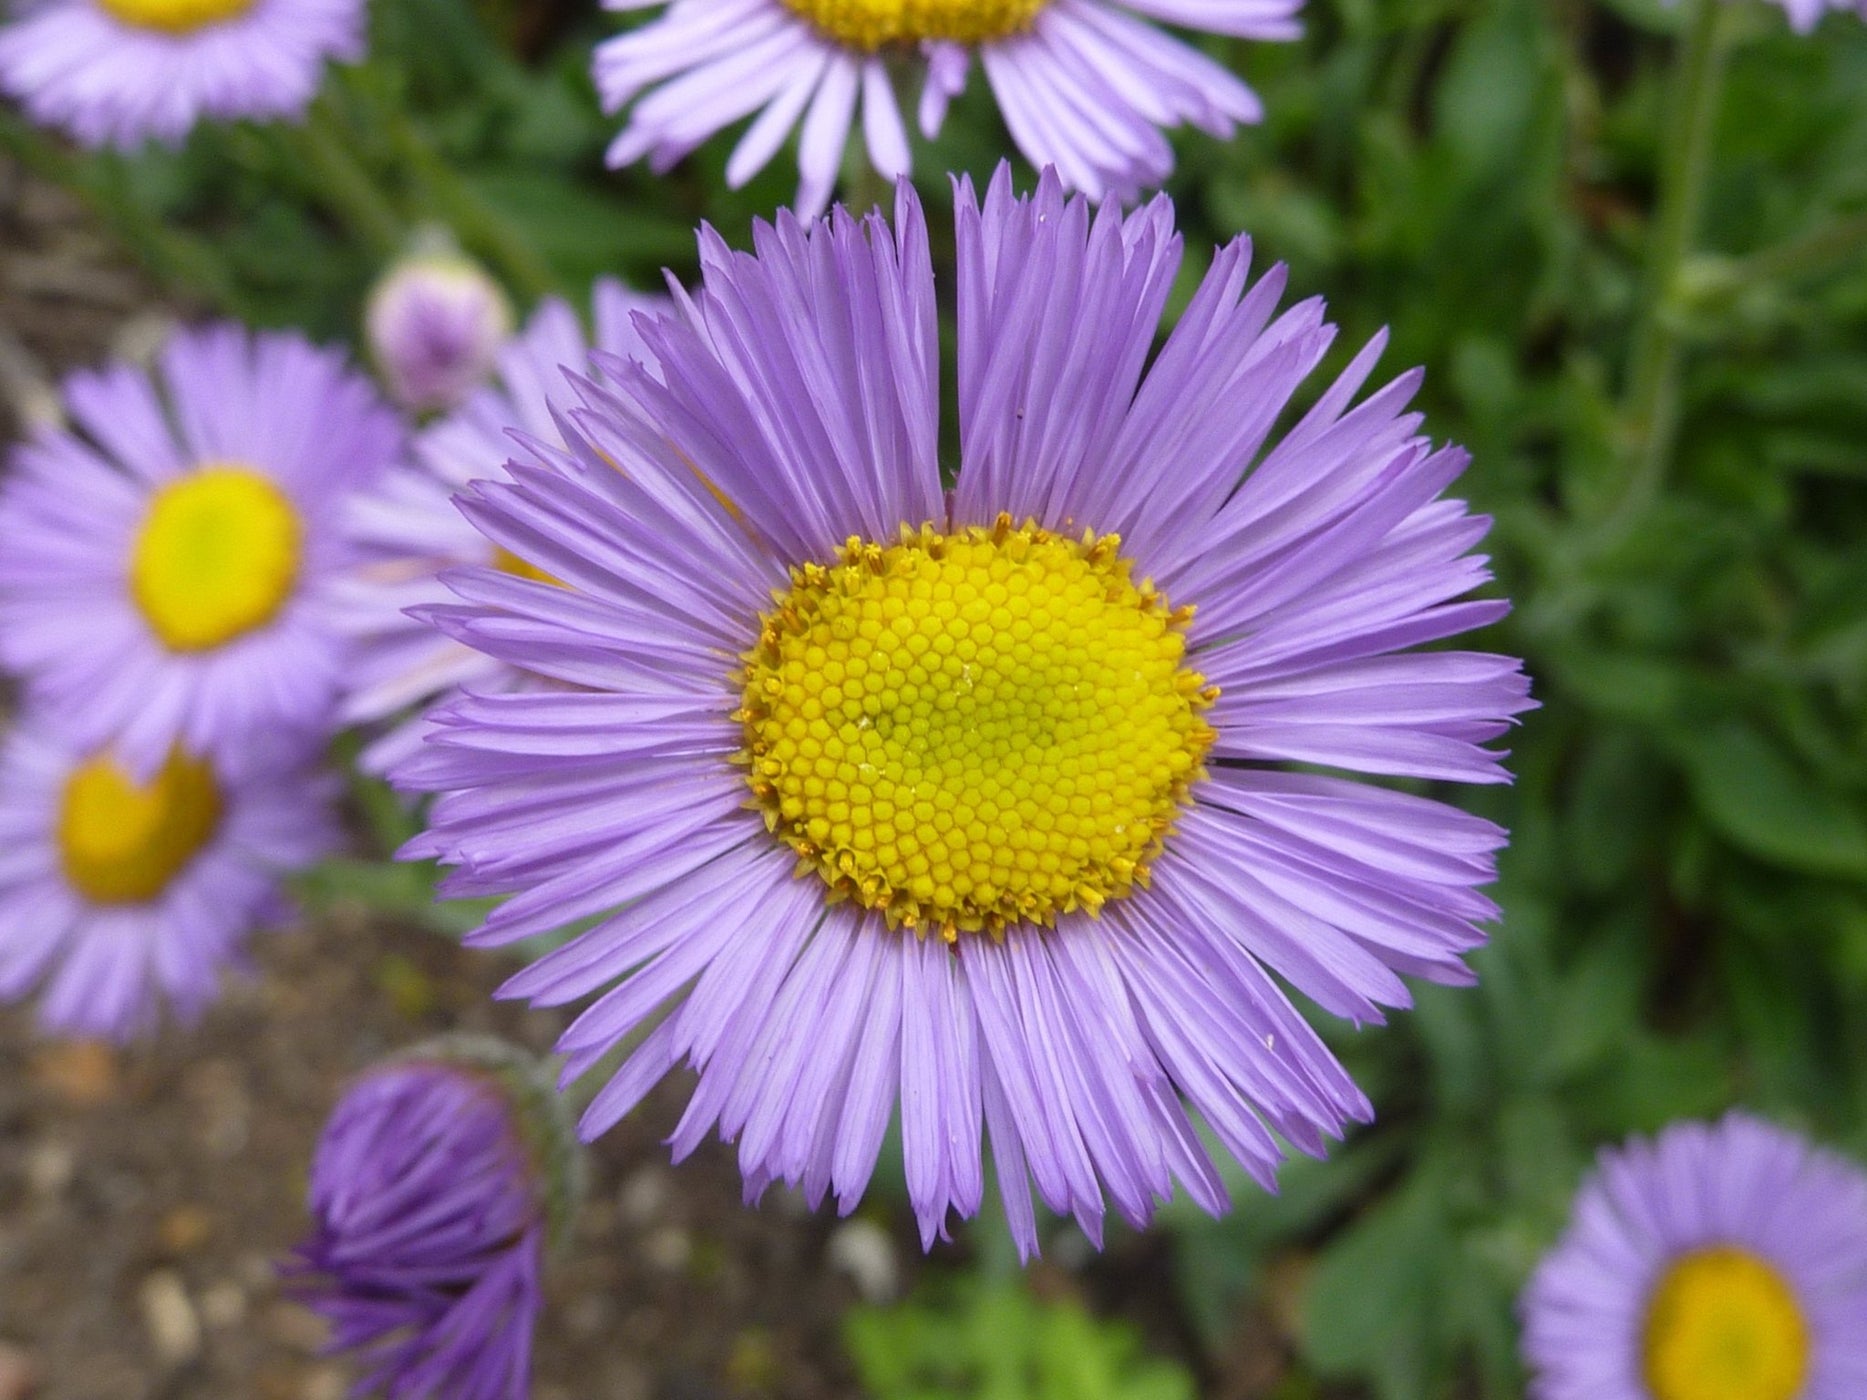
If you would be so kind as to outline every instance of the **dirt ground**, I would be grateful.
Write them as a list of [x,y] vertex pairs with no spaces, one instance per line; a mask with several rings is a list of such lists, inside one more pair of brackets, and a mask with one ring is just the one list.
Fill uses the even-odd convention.
[[[344,1080],[381,1055],[441,1030],[487,1031],[544,1050],[557,1020],[490,1001],[502,964],[417,930],[386,930],[340,912],[260,943],[258,978],[235,988],[202,1026],[117,1055],[97,1045],[37,1041],[23,1011],[0,1014],[0,1341],[38,1378],[38,1390],[0,1392],[66,1400],[339,1400],[347,1370],[318,1354],[323,1332],[316,1318],[280,1295],[272,1264],[304,1233],[304,1179],[315,1136]],[[608,1135],[593,1154],[592,1188],[569,1248],[552,1262],[550,1303],[538,1339],[536,1400],[691,1400],[745,1394],[808,1399],[855,1394],[836,1339],[837,1318],[857,1295],[850,1280],[825,1262],[838,1223],[805,1216],[775,1196],[758,1212],[743,1209],[731,1157],[714,1147],[675,1171],[659,1142],[678,1117],[678,1090]],[[886,1239],[888,1257],[907,1262],[896,1240]]]

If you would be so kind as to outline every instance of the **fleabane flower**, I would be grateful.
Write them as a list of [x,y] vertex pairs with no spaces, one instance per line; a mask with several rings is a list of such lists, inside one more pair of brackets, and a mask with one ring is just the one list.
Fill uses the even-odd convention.
[[386,467],[401,443],[399,421],[341,356],[288,333],[254,333],[226,325],[175,334],[153,373],[125,364],[71,376],[64,394],[78,431],[45,431],[16,450],[13,473],[0,493],[0,657],[24,678],[47,715],[84,747],[110,745],[140,778],[160,765],[175,745],[209,757],[235,754],[256,731],[311,731],[329,721],[344,656],[325,595],[349,555],[336,527],[343,499]]
[[548,1086],[521,1052],[497,1042],[457,1037],[431,1042],[368,1071],[347,1089],[322,1132],[312,1164],[309,1203],[315,1229],[284,1270],[299,1296],[331,1323],[333,1348],[355,1353],[364,1370],[353,1393],[385,1396],[389,1400],[523,1400],[528,1394],[533,1331],[542,1304],[541,1279],[546,1243],[563,1229],[576,1204],[580,1169],[575,1141]]
[[[474,479],[500,475],[518,434],[549,438],[557,433],[547,396],[565,389],[564,373],[601,374],[598,360],[613,364],[644,353],[631,319],[636,312],[668,308],[667,299],[637,295],[613,279],[602,279],[593,290],[594,339],[587,338],[574,310],[556,298],[541,303],[521,334],[497,352],[495,379],[454,412],[416,435],[410,458],[348,504],[344,528],[358,560],[336,589],[338,625],[356,644],[340,718],[346,723],[373,724],[464,685],[478,690],[524,688],[537,683],[531,675],[466,647],[404,612],[408,608],[451,598],[436,576],[452,566],[487,564],[521,577],[550,581],[548,576],[479,533],[455,508],[452,496]],[[377,772],[417,747],[425,722],[418,716],[397,726],[363,753],[364,767]]]
[[942,480],[938,317],[924,215],[904,183],[893,230],[880,215],[758,227],[750,256],[702,234],[703,289],[643,332],[658,369],[581,387],[559,444],[540,444],[467,493],[462,509],[493,541],[560,579],[558,588],[479,568],[449,577],[460,600],[428,615],[476,649],[579,690],[462,698],[439,708],[428,744],[397,776],[440,797],[411,852],[457,862],[451,892],[512,895],[475,936],[489,945],[596,919],[503,989],[549,1006],[600,993],[560,1041],[573,1075],[641,1036],[582,1120],[599,1134],[682,1062],[700,1077],[671,1143],[682,1157],[713,1130],[736,1142],[749,1197],[779,1179],[854,1208],[898,1104],[907,1186],[925,1240],[980,1208],[987,1138],[1020,1248],[1038,1244],[1029,1187],[1099,1240],[1108,1203],[1138,1224],[1179,1184],[1210,1211],[1227,1201],[1188,1108],[1266,1185],[1287,1141],[1312,1153],[1371,1106],[1288,999],[1280,980],[1358,1023],[1410,999],[1400,973],[1462,983],[1503,832],[1440,802],[1284,763],[1424,779],[1504,781],[1492,740],[1529,701],[1517,661],[1468,651],[1406,652],[1499,617],[1503,603],[1458,600],[1488,577],[1471,547],[1488,525],[1442,494],[1468,458],[1419,437],[1412,373],[1354,404],[1381,348],[1371,345],[1280,439],[1273,429],[1333,336],[1314,300],[1277,314],[1284,270],[1250,281],[1248,243],[1223,248],[1170,336],[1152,348],[1182,250],[1164,199],[1130,216],[1065,195],[1053,171],[1023,200],[1002,170],[983,203],[957,187],[957,478]]
[[290,118],[301,114],[319,89],[326,59],[355,60],[364,55],[366,0],[20,0],[12,20],[0,28],[0,90],[20,102],[35,121],[60,128],[87,146],[133,148],[149,139],[177,145],[200,119]]
[[1523,1297],[1524,1346],[1535,1400],[1852,1400],[1867,1393],[1867,1172],[1766,1121],[1735,1112],[1716,1124],[1681,1123],[1602,1155],[1596,1173],[1581,1187],[1567,1233],[1539,1266]]
[[[1128,195],[1161,183],[1174,162],[1164,130],[1189,123],[1222,139],[1263,116],[1259,99],[1231,71],[1149,22],[1156,20],[1207,33],[1263,40],[1295,39],[1302,0],[673,0],[654,21],[598,46],[593,71],[606,110],[631,108],[627,124],[608,151],[612,167],[648,157],[657,170],[669,167],[722,128],[754,115],[727,164],[727,182],[737,188],[764,167],[798,126],[799,212],[815,213],[828,202],[858,110],[869,161],[886,177],[908,173],[909,138],[894,91],[894,74],[911,70],[922,76],[917,119],[924,136],[937,134],[976,57],[1016,144],[1035,165],[1054,165],[1066,183],[1093,196]],[[611,10],[640,10],[662,0],[604,0]]]
[[40,989],[39,1020],[49,1032],[124,1040],[155,1027],[164,1008],[179,1022],[191,1022],[215,999],[226,970],[242,966],[242,949],[253,932],[290,915],[280,882],[336,846],[335,779],[318,769],[303,743],[255,742],[214,761],[176,748],[147,780],[133,776],[110,749],[76,749],[36,716],[28,715],[0,748],[0,1000],[18,1000]]
[[500,349],[512,333],[512,308],[502,289],[480,266],[455,252],[418,253],[394,264],[372,291],[365,308],[365,332],[370,354],[393,398],[404,407],[420,412],[452,410],[493,374]]

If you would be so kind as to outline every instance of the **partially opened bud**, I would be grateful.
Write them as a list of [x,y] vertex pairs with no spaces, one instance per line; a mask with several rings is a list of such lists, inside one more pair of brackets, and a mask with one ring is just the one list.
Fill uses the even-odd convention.
[[302,1299],[332,1324],[334,1349],[356,1352],[364,1367],[356,1392],[403,1400],[523,1400],[528,1392],[533,1330],[541,1302],[540,1278],[546,1241],[565,1227],[580,1191],[578,1147],[546,1078],[527,1056],[497,1041],[445,1037],[370,1070],[347,1090],[326,1126],[314,1157],[309,1198],[315,1229],[286,1270],[298,1281]]
[[416,412],[452,409],[491,375],[497,353],[513,331],[513,313],[500,286],[477,264],[450,250],[417,252],[393,266],[372,291],[365,313],[365,333],[372,356],[393,398]]

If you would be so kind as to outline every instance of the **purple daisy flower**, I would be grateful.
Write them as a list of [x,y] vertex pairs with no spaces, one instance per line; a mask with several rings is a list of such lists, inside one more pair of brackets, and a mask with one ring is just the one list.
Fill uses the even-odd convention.
[[[548,439],[557,434],[547,396],[563,388],[565,368],[581,374],[601,372],[592,358],[611,363],[646,354],[631,319],[636,311],[660,311],[670,305],[665,298],[638,296],[613,279],[602,279],[593,289],[593,346],[570,306],[553,298],[541,304],[522,333],[498,352],[496,382],[474,394],[458,411],[421,432],[413,442],[413,461],[390,471],[374,489],[351,499],[344,524],[360,563],[336,586],[340,626],[357,644],[340,718],[346,723],[373,723],[466,685],[478,691],[535,687],[536,677],[470,649],[406,614],[404,609],[452,597],[436,578],[443,568],[484,563],[525,578],[550,580],[516,556],[498,549],[468,523],[453,504],[453,495],[477,477],[498,475],[513,447],[513,433]],[[417,715],[364,752],[363,766],[378,773],[417,748],[426,725]]]
[[149,139],[177,145],[202,117],[217,119],[294,117],[304,112],[320,86],[325,59],[358,60],[365,51],[365,0],[20,0],[14,20],[0,28],[0,90],[19,101],[36,122],[60,128],[85,145],[132,148]]
[[[1128,195],[1163,182],[1174,160],[1163,130],[1189,123],[1222,139],[1262,116],[1261,102],[1232,72],[1147,21],[1157,20],[1209,33],[1263,40],[1295,39],[1302,0],[910,0],[673,0],[655,21],[599,45],[593,71],[606,111],[634,107],[608,155],[613,167],[648,157],[657,170],[666,169],[722,128],[757,113],[726,167],[729,185],[739,187],[765,166],[801,120],[799,211],[814,214],[828,202],[859,107],[865,143],[873,168],[891,179],[910,170],[909,142],[890,76],[904,56],[917,55],[925,71],[917,118],[924,136],[937,135],[951,100],[964,89],[975,53],[1015,142],[1034,165],[1054,165],[1066,183],[1092,196]],[[604,0],[614,10],[649,9],[665,0]]]
[[1489,577],[1472,548],[1489,524],[1441,495],[1468,457],[1420,438],[1413,372],[1353,405],[1382,348],[1371,344],[1280,441],[1273,429],[1334,336],[1316,300],[1276,315],[1284,269],[1250,282],[1248,243],[1223,248],[1172,334],[1152,349],[1182,251],[1164,198],[1130,216],[1065,195],[1053,171],[1023,200],[1002,169],[980,208],[968,183],[957,185],[959,458],[956,485],[941,478],[938,323],[927,227],[905,181],[893,231],[881,215],[757,227],[753,256],[702,233],[703,290],[643,332],[660,368],[581,385],[558,445],[537,444],[461,506],[490,539],[565,581],[547,589],[483,568],[448,576],[462,602],[427,610],[444,630],[496,658],[582,690],[456,699],[399,780],[441,794],[411,853],[453,860],[452,894],[513,894],[475,936],[500,945],[596,916],[598,923],[512,979],[503,991],[551,1006],[601,992],[560,1041],[573,1076],[645,1031],[582,1121],[600,1134],[682,1061],[701,1077],[671,1143],[680,1158],[714,1129],[737,1144],[750,1198],[778,1179],[851,1210],[864,1190],[898,1101],[908,1190],[926,1241],[980,1207],[987,1136],[1019,1247],[1037,1247],[1029,1187],[1100,1240],[1106,1204],[1140,1224],[1178,1181],[1209,1211],[1227,1198],[1187,1108],[1266,1186],[1287,1142],[1312,1153],[1371,1107],[1279,985],[1359,1023],[1410,1001],[1401,973],[1465,983],[1502,830],[1442,803],[1282,763],[1483,784],[1507,780],[1489,741],[1531,704],[1516,660],[1464,651],[1404,652],[1498,618],[1505,603],[1457,600]]
[[0,749],[0,1000],[18,1000],[43,985],[38,1018],[49,1032],[124,1040],[153,1027],[164,1004],[180,1021],[192,1021],[214,1000],[224,969],[239,966],[242,946],[253,930],[290,917],[279,881],[336,847],[335,780],[317,769],[302,747],[248,744],[213,763],[176,749],[147,782],[132,777],[109,752],[76,750],[30,714]]
[[385,468],[400,446],[399,421],[341,356],[288,333],[253,333],[224,325],[176,334],[164,350],[155,375],[125,363],[69,377],[64,398],[80,430],[43,432],[16,450],[13,472],[0,497],[0,660],[25,676],[35,700],[87,750],[110,744],[138,776],[154,771],[176,744],[209,757],[232,756],[260,728],[308,731],[328,722],[342,665],[341,645],[325,594],[349,556],[335,525],[343,498]]
[[1523,1297],[1524,1342],[1535,1400],[1856,1400],[1867,1393],[1867,1172],[1781,1128],[1739,1112],[1715,1124],[1685,1123],[1606,1153],[1578,1195],[1568,1232],[1538,1268]]
[[393,1400],[522,1400],[528,1395],[533,1331],[542,1302],[540,1279],[547,1236],[567,1218],[575,1197],[575,1143],[555,1112],[555,1098],[516,1051],[481,1041],[450,1040],[431,1045],[367,1073],[346,1092],[321,1135],[313,1161],[309,1200],[315,1230],[288,1268],[308,1304],[333,1324],[332,1348],[358,1353],[366,1369],[353,1394],[382,1394]]

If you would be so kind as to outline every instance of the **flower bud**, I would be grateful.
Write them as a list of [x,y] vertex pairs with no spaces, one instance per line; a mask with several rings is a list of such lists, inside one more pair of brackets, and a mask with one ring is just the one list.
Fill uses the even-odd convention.
[[498,1041],[449,1036],[370,1069],[347,1090],[327,1124],[313,1159],[309,1201],[315,1229],[287,1269],[304,1301],[333,1325],[332,1347],[355,1353],[364,1367],[356,1392],[406,1400],[443,1396],[522,1400],[528,1395],[533,1331],[542,1300],[540,1279],[546,1243],[563,1233],[581,1190],[579,1148],[552,1088],[532,1059]]
[[513,311],[501,288],[481,267],[453,251],[418,251],[393,266],[372,291],[365,311],[365,331],[370,353],[392,396],[405,407],[420,413],[454,408],[491,375],[499,349],[513,333]]

